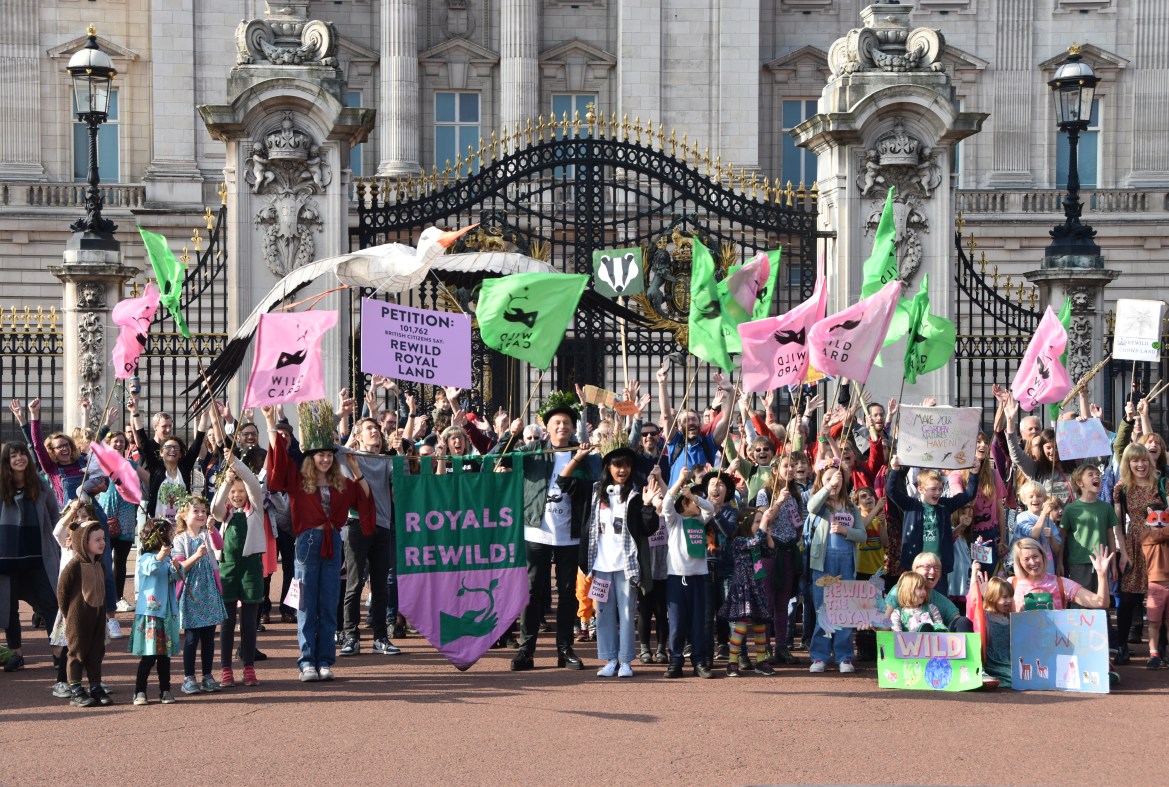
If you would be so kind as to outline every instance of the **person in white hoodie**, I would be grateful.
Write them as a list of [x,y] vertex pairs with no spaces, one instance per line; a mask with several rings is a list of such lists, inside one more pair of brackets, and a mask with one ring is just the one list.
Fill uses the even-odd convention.
[[660,469],[655,467],[648,480],[645,504],[657,510],[667,531],[667,613],[669,624],[669,646],[670,662],[664,677],[679,678],[683,676],[683,650],[689,638],[691,645],[691,661],[695,676],[713,678],[710,662],[709,644],[703,635],[707,608],[706,600],[709,577],[706,556],[706,524],[714,514],[713,506],[685,485],[688,473],[681,473],[675,483],[665,492]]

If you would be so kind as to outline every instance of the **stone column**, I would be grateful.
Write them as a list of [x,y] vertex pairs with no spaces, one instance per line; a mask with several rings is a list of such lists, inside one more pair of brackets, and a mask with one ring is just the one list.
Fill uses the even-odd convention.
[[174,0],[166,4],[166,10],[154,9],[150,16],[151,40],[156,43],[152,51],[151,70],[152,107],[156,118],[166,120],[153,123],[152,160],[144,175],[147,207],[164,205],[171,207],[184,204],[197,208],[202,206],[202,176],[198,169],[196,149],[196,114],[191,98],[197,94],[195,77],[196,35],[194,0]]
[[500,11],[500,96],[499,125],[501,129],[511,129],[525,120],[539,115],[540,102],[538,69],[539,23],[539,0],[502,0]]
[[381,88],[380,149],[381,158],[376,174],[380,177],[395,177],[419,173],[419,96],[418,87],[417,0],[384,0],[382,4],[381,23],[381,45],[382,55],[380,79]]
[[32,110],[40,104],[40,61],[43,56],[39,38],[39,10],[41,3],[37,0],[6,0],[4,14],[4,24],[0,29],[0,61],[4,75],[0,83],[0,108],[5,118],[5,133],[0,136],[0,179],[46,179],[41,159],[41,112]]
[[[800,145],[817,153],[821,229],[837,231],[837,239],[827,261],[830,313],[858,300],[864,259],[868,258],[889,186],[895,187],[894,209],[899,276],[908,294],[918,291],[922,274],[929,273],[930,312],[952,318],[954,305],[952,259],[953,185],[948,174],[955,144],[980,130],[986,114],[957,111],[952,82],[940,60],[946,44],[938,30],[910,27],[911,5],[880,3],[867,6],[861,14],[863,26],[832,44],[828,58],[832,74],[818,103],[819,113],[790,132]],[[868,383],[877,391],[897,391],[901,383],[903,343],[883,351],[884,366],[873,370]],[[934,395],[943,402],[951,398],[952,378],[940,370],[923,377],[917,385],[905,388],[907,397]]]
[[80,399],[89,398],[91,423],[85,425],[95,429],[99,426],[104,405],[115,382],[110,356],[118,331],[110,319],[110,312],[122,297],[124,283],[139,273],[137,268],[122,265],[120,250],[69,249],[64,252],[62,265],[50,270],[63,283],[63,339],[64,377],[62,390],[63,430],[68,432],[81,424]]

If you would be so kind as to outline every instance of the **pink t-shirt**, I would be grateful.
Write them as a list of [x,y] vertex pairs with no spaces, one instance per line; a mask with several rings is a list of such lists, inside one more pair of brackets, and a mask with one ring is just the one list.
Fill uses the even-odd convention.
[[[1007,491],[1006,487],[996,472],[992,474],[994,479],[996,490],[996,499],[992,501],[988,500],[980,494],[976,495],[973,504],[973,519],[971,527],[971,541],[980,536],[986,541],[997,541],[1000,532],[998,519],[1000,507],[1007,496]],[[965,487],[959,472],[954,472],[949,475],[948,480],[951,495],[956,495],[962,493]]]
[[1074,600],[1082,586],[1068,578],[1058,578],[1053,574],[1048,573],[1042,580],[1036,582],[1020,577],[1014,577],[1013,582],[1015,588],[1014,597],[1014,611],[1019,612],[1024,611],[1025,602],[1024,597],[1029,593],[1036,592],[1049,593],[1052,598],[1054,609],[1066,609],[1065,599],[1069,602]]

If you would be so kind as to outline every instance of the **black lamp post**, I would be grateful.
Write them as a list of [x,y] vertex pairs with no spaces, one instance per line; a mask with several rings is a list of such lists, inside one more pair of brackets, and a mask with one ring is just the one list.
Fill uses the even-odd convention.
[[67,247],[71,248],[94,249],[118,249],[118,243],[113,235],[117,225],[101,216],[103,201],[99,187],[100,181],[97,156],[97,140],[98,130],[108,117],[111,83],[116,74],[111,58],[97,46],[95,25],[91,24],[87,30],[88,40],[85,46],[70,59],[67,69],[73,81],[74,108],[77,119],[87,124],[89,134],[88,157],[88,189],[85,200],[86,215],[70,225],[74,234]]
[[1046,250],[1047,257],[1076,256],[1096,257],[1100,255],[1100,249],[1093,239],[1097,232],[1080,221],[1083,205],[1079,198],[1078,145],[1080,133],[1089,127],[1095,88],[1099,81],[1090,65],[1082,61],[1079,46],[1072,44],[1064,61],[1060,63],[1053,79],[1047,82],[1053,91],[1058,128],[1067,133],[1069,145],[1069,164],[1066,196],[1064,202],[1065,221],[1049,232],[1053,240]]

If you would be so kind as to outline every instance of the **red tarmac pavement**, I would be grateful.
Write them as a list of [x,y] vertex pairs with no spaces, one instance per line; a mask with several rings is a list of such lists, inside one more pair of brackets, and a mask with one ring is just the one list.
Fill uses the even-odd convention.
[[[179,692],[182,658],[172,661],[177,705],[161,707],[153,674],[148,707],[131,706],[136,660],[125,652],[126,639],[112,641],[104,667],[116,704],[108,708],[77,709],[49,694],[54,675],[44,632],[28,633],[28,609],[23,607],[27,668],[0,676],[0,785],[75,784],[308,784],[451,783],[468,784],[594,783],[645,784],[1159,784],[1165,779],[1164,748],[1169,671],[1149,672],[1140,658],[1122,669],[1123,686],[1109,697],[1004,691],[957,694],[880,690],[873,665],[861,665],[856,675],[810,675],[804,667],[783,669],[774,677],[665,680],[662,666],[635,666],[635,679],[597,679],[594,643],[577,649],[592,670],[573,672],[555,668],[550,637],[542,636],[534,672],[509,673],[511,651],[493,650],[466,673],[460,673],[418,636],[399,640],[404,655],[387,657],[365,653],[339,661],[334,683],[300,684],[295,677],[295,625],[271,624],[259,640],[270,659],[257,665],[262,686],[187,697]],[[125,629],[133,615],[118,615]]]

